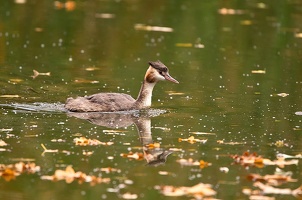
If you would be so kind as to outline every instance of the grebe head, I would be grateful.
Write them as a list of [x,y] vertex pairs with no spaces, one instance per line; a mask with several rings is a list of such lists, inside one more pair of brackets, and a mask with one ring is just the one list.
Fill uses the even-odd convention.
[[146,73],[145,80],[150,83],[154,83],[158,81],[160,81],[167,80],[175,83],[179,83],[178,81],[169,75],[168,71],[169,71],[167,67],[161,62],[159,60],[154,62],[150,61],[149,64],[150,66]]

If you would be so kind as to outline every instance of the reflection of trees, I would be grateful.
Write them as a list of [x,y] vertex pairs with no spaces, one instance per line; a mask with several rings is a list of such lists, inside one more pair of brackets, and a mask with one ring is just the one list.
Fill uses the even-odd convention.
[[167,156],[173,152],[171,151],[160,148],[149,148],[148,146],[153,143],[152,135],[151,130],[151,117],[155,115],[159,115],[161,113],[150,113],[149,114],[147,110],[146,113],[131,112],[109,113],[75,113],[71,112],[67,114],[77,118],[84,119],[96,125],[111,128],[118,128],[127,127],[133,124],[136,125],[140,141],[143,147],[144,157],[149,165],[156,166],[162,164],[166,161]]

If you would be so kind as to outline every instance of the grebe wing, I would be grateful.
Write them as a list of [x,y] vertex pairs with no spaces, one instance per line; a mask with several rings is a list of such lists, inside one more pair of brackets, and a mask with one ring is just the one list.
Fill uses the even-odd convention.
[[129,110],[133,109],[133,105],[135,101],[131,96],[126,94],[112,93],[97,93],[99,94],[94,94],[89,96],[83,97],[78,97],[74,99],[72,98],[68,98],[65,105],[65,108],[70,111],[75,112],[113,112],[118,111]]
[[85,97],[88,100],[94,103],[103,104],[107,103],[112,104],[123,104],[134,103],[135,101],[135,99],[130,96],[131,95],[120,93],[97,93],[99,94],[95,94]]

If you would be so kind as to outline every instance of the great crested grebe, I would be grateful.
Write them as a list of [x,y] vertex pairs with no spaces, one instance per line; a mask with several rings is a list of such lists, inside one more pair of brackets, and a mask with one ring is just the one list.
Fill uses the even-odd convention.
[[180,83],[169,75],[167,67],[163,63],[159,61],[154,62],[149,62],[149,67],[145,75],[144,80],[142,85],[138,96],[136,100],[127,94],[119,93],[102,93],[94,94],[89,96],[73,98],[68,98],[65,105],[66,109],[73,112],[110,112],[132,110],[138,110],[148,108],[151,106],[151,102],[152,92],[155,84],[159,81],[167,80],[176,83]]

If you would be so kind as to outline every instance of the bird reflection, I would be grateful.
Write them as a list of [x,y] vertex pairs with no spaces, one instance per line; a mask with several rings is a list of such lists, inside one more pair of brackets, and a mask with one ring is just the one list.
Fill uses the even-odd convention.
[[136,126],[138,133],[140,141],[143,147],[144,157],[147,162],[147,165],[156,166],[160,165],[166,162],[167,157],[173,152],[171,151],[160,148],[149,148],[149,145],[154,143],[153,142],[151,128],[151,117],[155,117],[165,112],[161,110],[147,110],[142,112],[141,111],[129,112],[107,113],[100,113],[96,112],[90,113],[80,113],[72,112],[68,113],[68,116],[77,117],[75,118],[84,119],[96,125],[114,129],[127,127],[133,124]]

